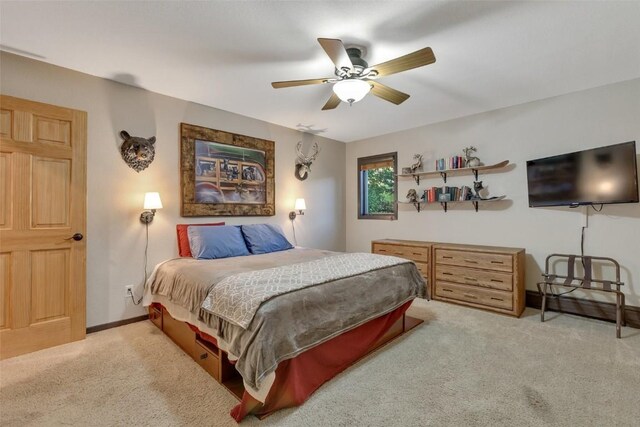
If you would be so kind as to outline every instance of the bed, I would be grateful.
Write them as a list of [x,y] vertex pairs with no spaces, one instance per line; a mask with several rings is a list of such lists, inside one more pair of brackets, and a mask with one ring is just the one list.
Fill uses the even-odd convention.
[[241,402],[231,410],[231,416],[239,422],[249,414],[264,417],[279,409],[300,405],[321,385],[370,352],[422,322],[404,315],[414,298],[425,296],[425,283],[416,266],[409,260],[370,254],[344,254],[316,249],[294,248],[270,253],[206,260],[185,257],[168,260],[156,266],[145,288],[144,305],[149,307],[150,319],[219,382],[232,392]]

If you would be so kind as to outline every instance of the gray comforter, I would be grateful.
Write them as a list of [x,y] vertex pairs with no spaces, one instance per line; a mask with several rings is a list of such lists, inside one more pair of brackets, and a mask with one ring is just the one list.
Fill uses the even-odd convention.
[[226,321],[200,308],[211,288],[224,278],[237,273],[309,261],[337,254],[333,252],[310,249],[295,249],[269,254],[213,260],[197,260],[189,258],[174,259],[159,266],[150,287],[151,293],[162,295],[194,313],[228,343],[230,354],[237,356],[236,368],[242,376],[246,384],[255,389],[259,388],[262,380],[275,369],[280,362],[291,358],[344,332],[391,311],[418,296],[423,297],[425,287],[422,277],[414,264],[408,262],[317,285],[280,295],[263,303],[246,329]]

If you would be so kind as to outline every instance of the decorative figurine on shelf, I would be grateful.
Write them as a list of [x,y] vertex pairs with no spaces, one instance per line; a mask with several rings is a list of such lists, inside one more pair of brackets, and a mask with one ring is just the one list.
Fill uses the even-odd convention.
[[473,168],[481,165],[480,158],[473,156],[473,153],[477,151],[476,147],[471,146],[463,149],[464,154],[465,158],[465,166],[471,168]]
[[407,194],[406,196],[407,200],[407,202],[412,203],[416,203],[418,202],[418,198],[417,193],[415,189],[410,189]]
[[422,158],[423,156],[419,154],[415,154],[412,158],[416,161],[410,166],[411,170],[411,173],[415,173],[422,169]]
[[483,181],[474,181],[474,185],[473,188],[476,194],[470,199],[473,200],[481,200],[482,198],[481,194],[480,196],[480,191],[484,189],[482,182]]

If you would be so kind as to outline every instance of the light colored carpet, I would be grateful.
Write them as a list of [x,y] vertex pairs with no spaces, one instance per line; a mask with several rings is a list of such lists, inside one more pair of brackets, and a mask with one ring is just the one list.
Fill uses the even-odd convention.
[[[411,314],[426,320],[419,328],[373,354],[322,387],[301,407],[281,411],[262,421],[250,417],[242,425],[279,426],[561,426],[640,426],[640,330],[623,328],[623,339],[617,341],[613,324],[550,312],[548,322],[540,324],[537,310],[527,310],[521,320],[448,304],[418,300],[410,310]],[[236,423],[227,415],[236,400],[149,322],[141,322],[89,335],[84,341],[46,350],[0,362],[0,424],[5,426],[60,425],[89,426],[135,425],[172,426],[186,425],[232,426]]]

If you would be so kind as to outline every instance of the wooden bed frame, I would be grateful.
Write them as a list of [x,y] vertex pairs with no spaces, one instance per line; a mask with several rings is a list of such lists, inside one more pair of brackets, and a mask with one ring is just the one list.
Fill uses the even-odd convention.
[[[149,308],[149,317],[152,323],[160,329],[217,381],[221,384],[239,400],[243,400],[244,388],[242,378],[228,358],[227,354],[212,343],[203,338],[200,333],[193,330],[187,323],[174,319],[164,307],[154,302]],[[358,360],[421,324],[423,320],[414,318],[403,314],[380,339],[370,346]]]

